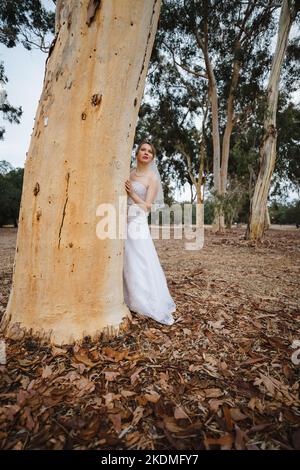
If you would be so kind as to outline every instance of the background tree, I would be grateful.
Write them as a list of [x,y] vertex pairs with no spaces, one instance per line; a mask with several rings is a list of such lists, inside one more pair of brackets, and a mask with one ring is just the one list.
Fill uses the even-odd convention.
[[24,170],[21,168],[13,168],[9,162],[4,161],[0,161],[0,226],[6,224],[11,224],[13,223],[16,228],[18,226],[18,222],[23,180],[23,176]]
[[271,179],[274,170],[276,158],[277,135],[276,120],[278,98],[281,68],[287,47],[290,30],[293,22],[300,7],[299,3],[293,1],[283,0],[282,5],[279,22],[276,49],[273,58],[267,91],[267,104],[264,121],[264,134],[261,142],[260,153],[260,167],[255,186],[254,193],[251,199],[250,208],[250,215],[249,222],[246,233],[246,238],[253,239],[259,239],[263,237],[265,226],[265,210],[270,187]]

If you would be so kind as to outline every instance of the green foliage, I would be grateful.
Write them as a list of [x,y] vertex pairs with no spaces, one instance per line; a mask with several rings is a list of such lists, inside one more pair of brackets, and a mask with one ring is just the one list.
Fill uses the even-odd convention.
[[271,205],[269,209],[270,218],[272,223],[277,224],[294,224],[298,227],[300,227],[300,199],[286,204],[276,202],[274,201]]
[[249,200],[249,194],[244,184],[242,184],[237,178],[233,179],[232,177],[226,192],[224,196],[216,193],[216,191],[212,191],[212,207],[216,210],[218,214],[223,214],[225,219],[225,223],[228,228],[230,228],[233,222],[240,222],[239,215]]
[[18,225],[18,221],[21,197],[22,192],[23,178],[24,168],[14,168],[8,162],[4,161],[0,161],[0,226],[6,224],[13,224],[16,226]]
[[[300,187],[300,167],[299,163],[300,141],[300,104],[296,105],[288,101],[285,96],[281,95],[277,117],[277,127],[278,131],[277,148],[277,158],[274,176],[274,183],[277,184],[278,192],[280,185],[282,188],[282,181],[285,181],[285,185],[294,189]],[[276,191],[272,193],[272,195],[276,194]]]
[[48,33],[54,34],[55,22],[55,13],[44,8],[42,4],[41,0],[0,0],[0,42],[10,48],[14,47],[20,42],[28,51],[34,47],[40,48],[43,52],[48,52],[49,47],[46,43],[46,38]]
[[213,223],[214,217],[214,205],[212,199],[213,198],[209,198],[204,201],[204,224],[208,224],[209,225]]

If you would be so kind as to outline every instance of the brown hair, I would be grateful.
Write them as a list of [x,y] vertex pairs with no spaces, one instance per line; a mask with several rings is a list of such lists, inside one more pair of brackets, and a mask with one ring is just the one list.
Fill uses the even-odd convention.
[[149,144],[147,145],[151,146],[152,151],[153,155],[153,160],[156,156],[156,150],[153,144],[150,142],[146,140],[144,141],[143,141],[139,144],[135,153],[136,157],[137,156],[139,151],[144,144]]

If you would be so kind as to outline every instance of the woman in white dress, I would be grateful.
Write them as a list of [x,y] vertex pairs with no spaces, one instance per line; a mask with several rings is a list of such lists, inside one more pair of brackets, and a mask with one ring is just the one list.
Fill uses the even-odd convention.
[[176,306],[169,292],[166,279],[157,254],[150,232],[148,224],[148,214],[158,200],[158,193],[162,194],[161,181],[154,162],[155,156],[155,148],[151,143],[143,142],[138,146],[136,153],[136,167],[130,172],[130,179],[125,181],[125,188],[128,195],[127,208],[127,237],[124,244],[124,260],[123,275],[124,301],[131,311],[151,318],[163,324],[171,325],[175,322],[172,315],[176,310]]

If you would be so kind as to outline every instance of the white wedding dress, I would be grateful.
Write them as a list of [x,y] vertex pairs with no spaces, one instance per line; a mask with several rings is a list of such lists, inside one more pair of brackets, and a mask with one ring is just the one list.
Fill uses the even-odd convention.
[[[174,324],[174,319],[172,315],[176,310],[176,306],[169,292],[166,279],[157,254],[150,232],[148,224],[148,214],[141,208],[128,196],[127,203],[127,239],[125,239],[124,248],[123,284],[124,292],[124,300],[129,309],[134,312],[151,318],[163,324],[170,325]],[[144,184],[137,181],[131,181],[135,191],[144,201],[146,197],[147,189]]]

